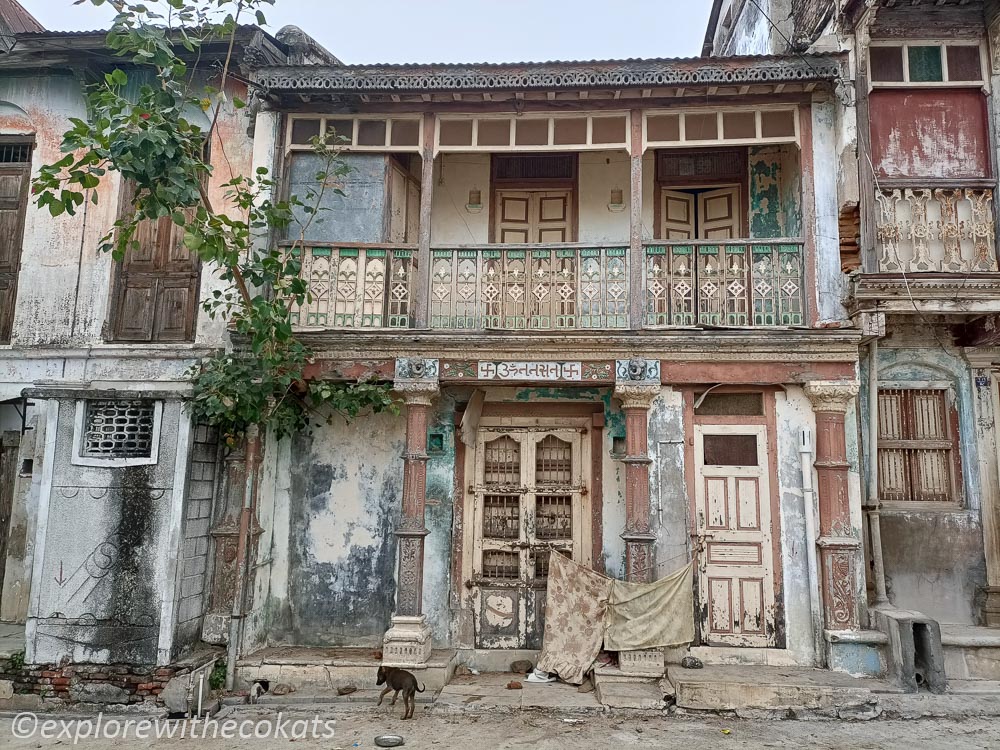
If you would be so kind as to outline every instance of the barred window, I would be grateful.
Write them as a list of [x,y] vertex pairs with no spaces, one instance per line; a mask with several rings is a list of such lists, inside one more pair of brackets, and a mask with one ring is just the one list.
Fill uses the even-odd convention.
[[119,465],[156,463],[158,436],[162,406],[162,402],[150,399],[90,399],[78,402],[74,462],[86,465],[105,465],[113,462]]
[[926,389],[880,389],[878,396],[878,465],[879,497],[882,502],[955,502],[959,501],[957,463],[958,459],[957,438],[954,428],[953,408],[949,402],[947,390],[942,388]]

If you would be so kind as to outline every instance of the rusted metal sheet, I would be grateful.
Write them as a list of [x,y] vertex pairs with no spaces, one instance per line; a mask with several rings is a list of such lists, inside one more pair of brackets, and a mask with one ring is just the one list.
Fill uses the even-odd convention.
[[988,150],[989,141],[986,98],[978,89],[929,90],[882,90],[871,92],[870,101],[872,152],[876,175],[881,178],[907,178],[960,179],[988,178],[990,174]]

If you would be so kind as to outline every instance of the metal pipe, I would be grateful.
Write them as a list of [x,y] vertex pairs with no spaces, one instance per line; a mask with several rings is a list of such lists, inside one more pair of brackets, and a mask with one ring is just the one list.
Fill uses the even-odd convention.
[[232,690],[234,686],[236,662],[241,654],[242,622],[244,616],[246,592],[248,587],[247,577],[249,572],[248,557],[250,526],[255,503],[256,485],[256,466],[259,448],[259,433],[256,425],[252,425],[248,428],[246,437],[245,470],[245,487],[239,525],[239,533],[236,560],[236,587],[229,626],[229,635],[227,647],[226,690]]
[[812,434],[808,428],[801,431],[800,456],[802,479],[804,513],[806,532],[806,552],[809,582],[809,593],[814,647],[818,666],[826,666],[826,656],[823,638],[823,615],[820,594],[820,577],[818,568],[817,549],[818,536],[817,531],[815,497],[813,482],[813,463]]
[[885,575],[880,525],[880,515],[881,503],[879,497],[878,472],[878,419],[879,415],[878,402],[878,339],[873,337],[868,346],[868,424],[866,445],[868,457],[868,472],[867,511],[875,588],[875,608],[889,605]]

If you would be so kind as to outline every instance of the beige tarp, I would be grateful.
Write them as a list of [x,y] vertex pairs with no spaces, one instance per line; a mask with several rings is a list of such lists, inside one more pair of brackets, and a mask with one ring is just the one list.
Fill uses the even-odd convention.
[[694,640],[694,627],[692,562],[683,568],[653,583],[641,584],[612,580],[604,641],[605,650],[613,651],[635,650],[680,645]]
[[537,663],[537,669],[558,674],[566,682],[580,684],[603,646],[608,650],[618,651],[662,647],[690,642],[694,639],[692,564],[654,583],[638,584],[617,581],[590,570],[553,550],[550,555],[542,652]]

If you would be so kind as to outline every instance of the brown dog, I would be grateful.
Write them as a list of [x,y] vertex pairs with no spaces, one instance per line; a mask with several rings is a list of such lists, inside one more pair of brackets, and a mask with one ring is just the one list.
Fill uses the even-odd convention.
[[415,693],[424,691],[424,686],[419,687],[416,679],[412,673],[398,668],[379,666],[377,673],[376,685],[386,685],[380,695],[377,705],[381,705],[384,697],[391,691],[395,691],[390,705],[394,705],[400,692],[403,692],[404,706],[403,720],[413,717],[415,702]]

